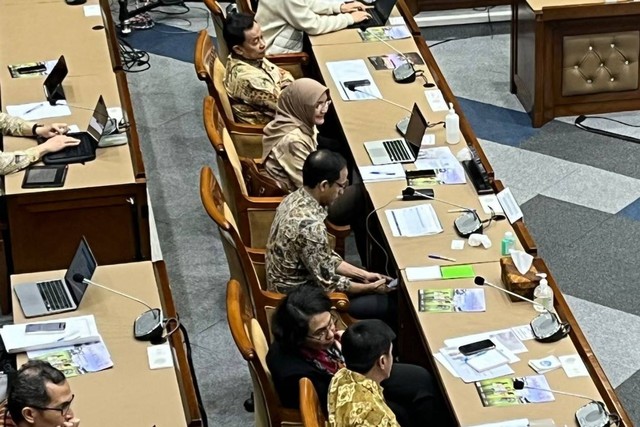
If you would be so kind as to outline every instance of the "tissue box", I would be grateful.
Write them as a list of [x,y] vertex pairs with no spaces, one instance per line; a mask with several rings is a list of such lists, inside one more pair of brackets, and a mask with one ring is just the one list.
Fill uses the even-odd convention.
[[[523,276],[518,270],[510,257],[503,257],[500,260],[502,282],[508,290],[529,299],[533,299],[533,292],[535,288],[539,283],[540,277],[536,276],[537,272],[536,268],[532,265],[529,271]],[[511,301],[516,302],[523,301],[516,297],[509,295]]]

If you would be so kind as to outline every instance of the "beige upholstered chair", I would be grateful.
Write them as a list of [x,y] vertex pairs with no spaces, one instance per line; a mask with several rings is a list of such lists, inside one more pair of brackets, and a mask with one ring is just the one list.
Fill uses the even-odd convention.
[[205,5],[210,11],[216,37],[218,49],[218,57],[221,63],[225,66],[229,53],[228,47],[223,36],[223,32],[225,21],[225,16],[219,3],[214,0],[204,0]]
[[327,421],[322,410],[317,393],[313,384],[307,377],[299,379],[299,401],[302,423],[304,427],[324,427],[327,425]]
[[208,92],[214,99],[226,127],[239,154],[244,157],[253,158],[260,158],[262,154],[262,145],[263,125],[254,125],[235,122],[230,101],[224,86],[225,67],[219,59],[210,37],[206,31],[202,30],[199,34],[196,43],[194,64],[198,78],[207,84]]

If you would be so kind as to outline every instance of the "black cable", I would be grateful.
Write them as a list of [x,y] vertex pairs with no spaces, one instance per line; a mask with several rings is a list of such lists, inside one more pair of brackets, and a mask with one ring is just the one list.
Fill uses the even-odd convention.
[[432,48],[441,44],[456,40],[463,40],[467,38],[450,38],[448,39],[447,39],[440,41],[428,46],[430,48]]
[[620,121],[612,118],[601,116],[584,116],[585,119],[599,119],[606,120],[618,123],[626,126],[640,128],[640,125],[636,125]]
[[151,68],[149,54],[144,51],[134,49],[126,40],[120,38],[119,40],[121,57],[123,62],[123,71],[131,73],[136,73],[145,71]]
[[[595,128],[587,126],[583,124],[584,120],[588,117],[581,115],[575,119],[574,124],[577,127],[588,132],[589,132],[609,137],[614,138],[620,139],[634,143],[640,143],[640,138],[636,138],[631,136],[626,135]],[[616,122],[632,127],[640,127],[636,125],[631,125],[614,119],[598,116],[592,118],[599,118],[608,120]]]
[[384,254],[385,258],[385,272],[388,277],[391,277],[388,270],[389,256],[384,247],[371,233],[369,227],[369,221],[372,215],[376,212],[386,207],[390,204],[397,199],[395,197],[390,200],[384,205],[380,207],[375,209],[368,214],[365,220],[365,226],[367,234],[376,245],[381,249]]
[[208,419],[200,392],[200,389],[198,384],[194,366],[192,359],[191,350],[191,346],[187,331],[183,324],[179,323],[179,328],[183,334],[185,346],[186,346],[187,358],[189,364],[190,374],[191,374],[195,390],[196,397],[202,421],[203,427],[208,427]]

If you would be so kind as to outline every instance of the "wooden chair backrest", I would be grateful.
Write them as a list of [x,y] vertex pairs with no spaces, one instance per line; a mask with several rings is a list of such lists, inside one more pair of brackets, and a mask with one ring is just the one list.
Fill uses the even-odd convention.
[[313,384],[308,378],[305,377],[300,379],[299,384],[299,398],[300,410],[302,421],[304,427],[325,427],[327,422],[322,409],[320,403],[317,393]]
[[219,3],[215,0],[204,0],[205,5],[211,14],[212,19],[216,36],[217,45],[218,47],[219,59],[224,66],[229,54],[229,50],[223,35],[223,31],[226,20],[223,10]]

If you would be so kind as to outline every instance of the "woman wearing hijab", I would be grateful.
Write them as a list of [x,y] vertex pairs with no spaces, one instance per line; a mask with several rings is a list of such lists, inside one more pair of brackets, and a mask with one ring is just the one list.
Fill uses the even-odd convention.
[[[263,145],[263,164],[267,173],[280,182],[291,192],[302,186],[302,168],[309,154],[321,148],[325,148],[343,152],[337,141],[319,135],[316,127],[323,124],[330,105],[329,89],[313,79],[301,78],[296,80],[284,89],[278,100],[275,118],[264,128]],[[366,214],[365,209],[364,190],[361,184],[347,187],[339,198],[329,207],[328,218],[334,225],[350,225],[355,234],[357,247],[363,264],[366,264],[367,257],[365,220]]]

